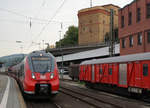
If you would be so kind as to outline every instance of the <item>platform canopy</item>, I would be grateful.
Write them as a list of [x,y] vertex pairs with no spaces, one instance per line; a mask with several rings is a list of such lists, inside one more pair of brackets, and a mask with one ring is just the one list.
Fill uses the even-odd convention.
[[[85,59],[99,57],[108,56],[109,54],[109,47],[102,47],[104,48],[99,48],[92,50],[85,51],[77,53],[65,55],[63,57],[63,61],[71,61],[76,60]],[[115,54],[119,54],[120,52],[120,45],[118,44],[116,45],[115,46]],[[56,56],[56,61],[59,62],[61,62],[62,60],[62,56],[58,56],[57,58]]]

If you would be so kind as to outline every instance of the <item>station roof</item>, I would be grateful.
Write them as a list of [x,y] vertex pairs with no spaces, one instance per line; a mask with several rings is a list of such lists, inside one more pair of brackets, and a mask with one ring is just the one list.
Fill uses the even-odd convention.
[[111,57],[102,59],[98,59],[88,60],[82,62],[81,65],[96,64],[111,63],[121,63],[128,62],[137,61],[146,60],[150,60],[150,53],[149,52],[147,53],[142,53],[127,55],[115,57]]
[[[82,52],[72,54],[64,55],[63,57],[63,61],[69,61],[77,60],[91,58],[100,57],[104,56],[108,56],[109,54],[109,47],[102,47],[104,48],[99,48],[92,50],[90,50]],[[116,45],[115,46],[115,54],[119,54],[120,52],[120,45],[118,44]],[[56,61],[59,62],[61,62],[62,60],[62,56],[58,56],[57,58],[56,56]]]

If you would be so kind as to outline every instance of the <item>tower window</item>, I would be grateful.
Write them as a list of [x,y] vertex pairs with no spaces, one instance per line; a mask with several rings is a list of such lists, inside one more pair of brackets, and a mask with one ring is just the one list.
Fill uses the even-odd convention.
[[121,26],[123,29],[124,25],[124,16],[121,16]]
[[138,23],[141,19],[141,9],[139,8],[137,8],[137,21]]
[[125,38],[123,38],[122,41],[122,48],[125,48]]
[[133,38],[132,34],[129,38],[129,46],[132,47],[133,45]]
[[138,33],[138,45],[142,45],[142,33]]
[[150,3],[148,4],[147,5],[147,18],[150,18]]
[[129,15],[128,18],[129,16],[128,25],[130,25],[132,24],[132,14],[133,13],[129,12]]

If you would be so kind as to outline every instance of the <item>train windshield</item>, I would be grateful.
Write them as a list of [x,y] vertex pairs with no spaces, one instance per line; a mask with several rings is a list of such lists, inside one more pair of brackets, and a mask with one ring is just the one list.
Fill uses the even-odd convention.
[[34,72],[45,73],[46,72],[50,72],[51,70],[51,62],[50,58],[46,57],[32,57],[32,61],[33,67]]

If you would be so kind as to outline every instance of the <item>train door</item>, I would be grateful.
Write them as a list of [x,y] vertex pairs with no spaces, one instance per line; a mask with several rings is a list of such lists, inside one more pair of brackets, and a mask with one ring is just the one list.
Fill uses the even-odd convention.
[[135,67],[135,63],[133,62],[128,62],[127,67],[127,71],[128,69],[127,73],[127,77],[128,81],[127,79],[128,85],[129,86],[133,87],[135,84],[135,73],[134,69]]
[[119,86],[122,87],[127,87],[127,64],[123,63],[125,64],[119,64]]
[[86,65],[83,65],[83,80],[86,80]]
[[104,74],[103,69],[104,71],[103,66],[103,64],[100,64],[99,67],[99,81],[102,82],[103,82],[103,78]]
[[92,75],[91,76],[92,82],[95,82],[95,66],[94,65],[90,65],[92,66],[92,71],[91,69]]
[[142,79],[140,78],[142,78],[141,74],[142,68],[141,70],[141,65],[138,61],[136,64],[135,62],[135,69],[134,67],[135,73],[135,87],[141,87],[141,83]]
[[84,69],[85,67],[85,80],[88,81],[88,75],[89,77],[88,72],[88,65],[85,65]]
[[113,65],[113,77],[112,75],[113,79],[112,77],[113,81],[113,84],[118,85],[118,77],[119,69],[119,65],[117,63]]
[[87,65],[87,80],[90,81],[91,81],[92,77],[91,79],[92,73],[92,66],[91,65]]
[[84,66],[82,65],[78,66],[80,67],[80,72],[79,76],[80,80],[83,80],[84,78],[84,72],[85,74]]
[[94,65],[95,69],[94,67],[95,71],[95,82],[99,82],[99,65],[96,64]]
[[149,84],[150,85],[149,83],[150,79],[150,65],[149,61],[145,61],[143,62],[142,63],[142,78],[143,76],[142,80],[144,80],[142,82],[143,88],[150,88]]
[[103,67],[103,83],[108,83],[108,64],[104,64]]
[[111,84],[113,83],[113,65],[111,64],[109,64],[108,69],[108,83]]

